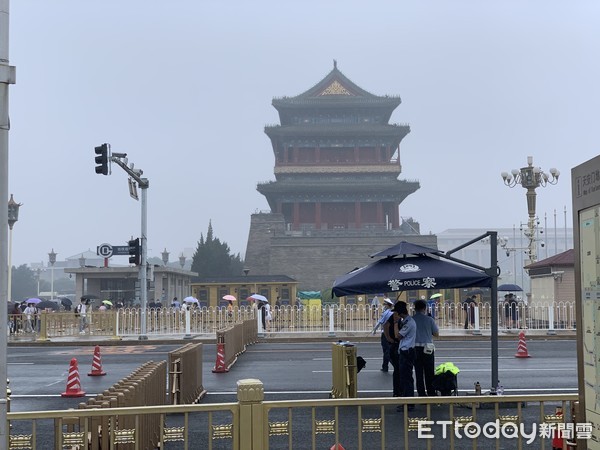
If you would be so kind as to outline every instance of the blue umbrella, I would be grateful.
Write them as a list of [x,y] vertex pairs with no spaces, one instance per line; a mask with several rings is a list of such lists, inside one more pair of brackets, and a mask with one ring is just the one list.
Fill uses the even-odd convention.
[[519,286],[515,284],[502,284],[497,287],[498,292],[499,291],[522,291],[522,288]]
[[333,293],[337,296],[377,293],[383,291],[387,292],[425,289],[461,288],[478,286],[491,288],[492,278],[482,270],[475,269],[455,262],[440,259],[425,255],[415,257],[387,258],[378,260],[366,266],[353,271],[336,279],[333,286]]
[[42,302],[42,300],[38,298],[30,298],[25,301],[26,304],[37,304]]

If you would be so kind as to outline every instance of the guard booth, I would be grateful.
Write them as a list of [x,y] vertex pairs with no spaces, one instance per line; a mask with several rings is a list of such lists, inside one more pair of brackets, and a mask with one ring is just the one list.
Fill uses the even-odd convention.
[[353,344],[341,341],[332,345],[332,390],[330,396],[332,398],[357,398],[357,347]]
[[302,309],[304,322],[310,326],[320,326],[322,319],[322,308],[321,291],[298,291],[298,297],[302,305]]

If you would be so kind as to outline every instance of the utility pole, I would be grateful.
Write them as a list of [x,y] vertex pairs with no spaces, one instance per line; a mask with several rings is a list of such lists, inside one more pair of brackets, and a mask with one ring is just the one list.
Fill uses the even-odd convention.
[[8,292],[8,255],[7,251],[8,245],[8,198],[9,194],[8,181],[8,150],[9,146],[8,133],[10,128],[9,115],[9,85],[15,83],[15,67],[9,65],[9,0],[0,0],[0,448],[4,447],[8,439],[7,432],[7,328],[8,318],[7,314]]

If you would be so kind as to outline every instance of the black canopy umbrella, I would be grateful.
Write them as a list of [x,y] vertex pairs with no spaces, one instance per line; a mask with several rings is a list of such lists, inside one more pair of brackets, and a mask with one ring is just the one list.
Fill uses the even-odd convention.
[[55,302],[46,300],[41,302],[36,305],[37,308],[41,310],[46,309],[58,310],[59,309],[59,305]]
[[502,284],[497,287],[498,292],[499,291],[522,291],[522,288],[519,286],[515,284]]
[[72,301],[69,298],[65,297],[61,297],[60,300],[61,304],[66,307],[66,306],[70,306],[72,305]]
[[484,293],[485,292],[481,289],[472,289],[467,292],[466,291],[466,295],[483,295]]
[[436,289],[474,287],[491,287],[493,278],[485,272],[447,260],[440,259],[425,255],[411,257],[394,258],[390,257],[378,260],[368,265],[336,278],[332,291],[337,296],[423,289]]
[[406,241],[401,241],[400,243],[379,252],[369,255],[371,258],[378,257],[389,257],[407,255],[432,254],[439,254],[444,253],[439,250],[410,243]]
[[100,298],[96,295],[92,294],[86,294],[81,296],[81,298],[85,300],[92,300],[92,301]]

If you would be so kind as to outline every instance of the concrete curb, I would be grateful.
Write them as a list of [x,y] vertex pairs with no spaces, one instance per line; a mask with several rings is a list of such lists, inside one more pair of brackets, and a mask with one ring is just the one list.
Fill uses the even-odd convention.
[[[113,339],[108,336],[89,336],[52,338],[48,341],[24,340],[11,340],[7,343],[9,347],[30,346],[93,346],[97,345],[110,346],[151,345],[163,344],[167,345],[178,344],[186,344],[192,342],[199,342],[207,344],[216,344],[216,337],[205,335],[197,335],[185,340],[182,336],[148,336],[148,340],[141,340],[133,336],[120,339]],[[355,342],[380,342],[380,337],[376,335],[366,335],[354,333],[341,333],[335,336],[321,335],[267,335],[263,338],[259,338],[257,342],[262,343],[332,342],[340,340]],[[544,332],[531,332],[525,336],[527,340],[545,341],[552,340],[576,340],[576,333],[572,331],[562,331],[550,336]],[[490,334],[474,335],[470,332],[441,335],[434,341],[491,341]],[[518,341],[519,337],[517,330],[509,333],[501,331],[498,336],[498,341]]]

